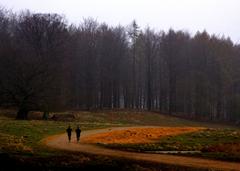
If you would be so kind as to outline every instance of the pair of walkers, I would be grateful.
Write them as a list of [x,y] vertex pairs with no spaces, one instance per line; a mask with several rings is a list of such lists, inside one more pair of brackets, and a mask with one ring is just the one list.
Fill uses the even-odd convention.
[[[76,133],[77,142],[81,141],[80,140],[80,138],[81,130],[79,126],[78,125],[75,131]],[[72,129],[70,125],[66,130],[68,137],[69,142],[71,142]]]

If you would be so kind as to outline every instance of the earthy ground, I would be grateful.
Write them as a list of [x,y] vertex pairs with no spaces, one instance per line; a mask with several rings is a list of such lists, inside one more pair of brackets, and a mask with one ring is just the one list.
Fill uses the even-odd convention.
[[148,142],[158,138],[165,135],[175,135],[183,133],[197,131],[204,128],[196,128],[185,127],[177,128],[149,127],[151,128],[143,127],[124,127],[120,128],[115,128],[101,129],[89,131],[83,131],[81,138],[81,143],[77,143],[75,137],[74,137],[72,142],[68,144],[66,134],[51,136],[41,141],[46,145],[53,148],[71,151],[76,151],[86,153],[116,157],[121,157],[125,158],[138,160],[143,161],[149,161],[159,163],[163,163],[176,165],[183,166],[188,166],[198,168],[206,168],[220,170],[240,170],[240,164],[238,163],[218,161],[212,160],[189,157],[176,156],[159,154],[151,154],[131,152],[122,151],[110,149],[105,148],[100,146],[94,145],[94,143],[110,143],[117,142],[121,141],[122,143],[126,142],[127,143],[132,142],[136,143],[140,141]]

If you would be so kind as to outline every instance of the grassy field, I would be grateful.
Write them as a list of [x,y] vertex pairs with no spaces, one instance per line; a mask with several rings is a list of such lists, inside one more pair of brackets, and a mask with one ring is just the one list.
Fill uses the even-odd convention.
[[149,152],[172,151],[201,151],[201,153],[189,154],[184,154],[184,155],[201,157],[229,161],[235,161],[240,162],[240,131],[235,129],[216,129],[210,128],[212,129],[207,129],[196,132],[188,133],[175,136],[168,136],[161,138],[156,142],[152,143],[142,143],[128,144],[124,143],[120,144],[116,143],[112,144],[100,144],[105,146],[105,147],[124,150],[130,151],[145,152]]
[[[42,145],[41,139],[54,134],[64,133],[68,125],[70,125],[74,128],[78,125],[80,125],[82,130],[86,130],[109,127],[130,126],[144,125],[176,127],[187,126],[205,127],[212,128],[204,132],[192,133],[177,136],[169,137],[159,140],[159,142],[154,144],[147,144],[143,145],[135,144],[130,146],[118,144],[111,146],[113,148],[121,148],[141,151],[162,150],[200,150],[206,152],[204,157],[211,157],[231,160],[230,156],[229,158],[224,155],[232,155],[234,153],[215,153],[214,148],[219,149],[224,149],[226,145],[234,151],[239,148],[240,138],[238,130],[230,126],[191,121],[150,112],[124,111],[102,111],[88,112],[74,111],[60,113],[63,115],[71,114],[75,118],[68,120],[61,119],[45,121],[41,120],[41,113],[38,112],[30,114],[29,120],[25,121],[19,121],[14,119],[15,115],[15,111],[11,110],[0,110],[0,154],[11,156],[10,158],[16,160],[14,161],[24,168],[26,164],[35,168],[39,167],[39,160],[43,167],[51,167],[55,170],[61,160],[62,164],[60,168],[74,168],[78,167],[87,169],[93,167],[104,166],[107,168],[117,168],[117,165],[121,165],[123,170],[125,170],[128,162],[123,159],[112,159],[105,157],[89,156],[91,155],[65,152],[52,150]],[[144,168],[151,168],[152,164],[146,163],[143,165],[136,162],[136,167],[127,170],[144,170]],[[173,166],[163,166],[165,168],[171,170],[180,170],[177,168],[173,169]],[[239,161],[239,152],[232,159]],[[53,112],[50,116],[51,118],[54,114]],[[234,144],[239,145],[236,148]],[[149,170],[154,170],[154,166],[153,168]]]

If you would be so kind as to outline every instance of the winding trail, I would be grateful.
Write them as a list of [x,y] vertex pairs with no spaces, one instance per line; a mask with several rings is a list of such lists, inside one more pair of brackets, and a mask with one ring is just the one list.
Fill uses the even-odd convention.
[[[188,166],[198,168],[206,168],[210,169],[223,170],[240,171],[240,163],[227,162],[214,160],[205,159],[189,157],[177,156],[170,155],[164,154],[153,154],[143,153],[129,152],[117,150],[109,149],[91,144],[81,143],[77,143],[74,136],[73,142],[69,143],[67,141],[67,134],[59,134],[61,135],[56,135],[48,137],[42,140],[43,143],[49,147],[57,149],[72,151],[77,152],[82,152],[91,154],[108,156],[115,157],[123,157],[125,158],[143,161],[148,161],[158,163],[162,163],[183,166]],[[90,135],[107,132],[115,130],[123,130],[134,127],[120,127],[118,128],[113,128],[103,129],[84,131],[82,132],[81,137],[82,138],[86,137]],[[147,128],[145,127],[136,127],[139,128]]]

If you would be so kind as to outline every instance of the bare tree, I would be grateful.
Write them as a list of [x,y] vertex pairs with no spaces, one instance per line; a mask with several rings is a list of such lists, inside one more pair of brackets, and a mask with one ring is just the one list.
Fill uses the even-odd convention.
[[143,34],[142,33],[141,38],[143,45],[143,54],[145,59],[146,69],[146,87],[146,94],[147,100],[146,98],[147,105],[147,109],[149,110],[153,109],[154,105],[154,101],[157,99],[153,95],[157,92],[154,92],[154,80],[156,80],[155,74],[156,72],[156,65],[157,57],[159,50],[159,39],[158,35],[148,28],[147,28]]
[[18,107],[19,109],[17,116],[18,119],[26,119],[29,110],[40,107],[43,103],[45,104],[52,90],[51,85],[54,81],[57,72],[60,66],[62,51],[64,46],[63,42],[65,39],[64,35],[66,32],[66,25],[61,16],[54,14],[31,14],[30,12],[26,12],[19,15],[18,22],[13,33],[14,37],[14,54],[5,58],[2,64],[6,74],[4,76],[5,78],[2,86],[6,94],[10,95],[9,101]]
[[130,51],[130,55],[132,59],[132,67],[131,65],[132,70],[131,74],[132,74],[131,82],[132,84],[130,90],[131,98],[130,96],[131,102],[131,107],[134,108],[136,107],[136,102],[137,102],[136,98],[137,94],[136,89],[137,91],[136,82],[137,82],[136,77],[136,57],[137,59],[136,52],[136,44],[139,33],[139,27],[136,22],[134,19],[129,28],[129,29],[128,33],[130,38],[131,44],[130,42],[131,46]]

